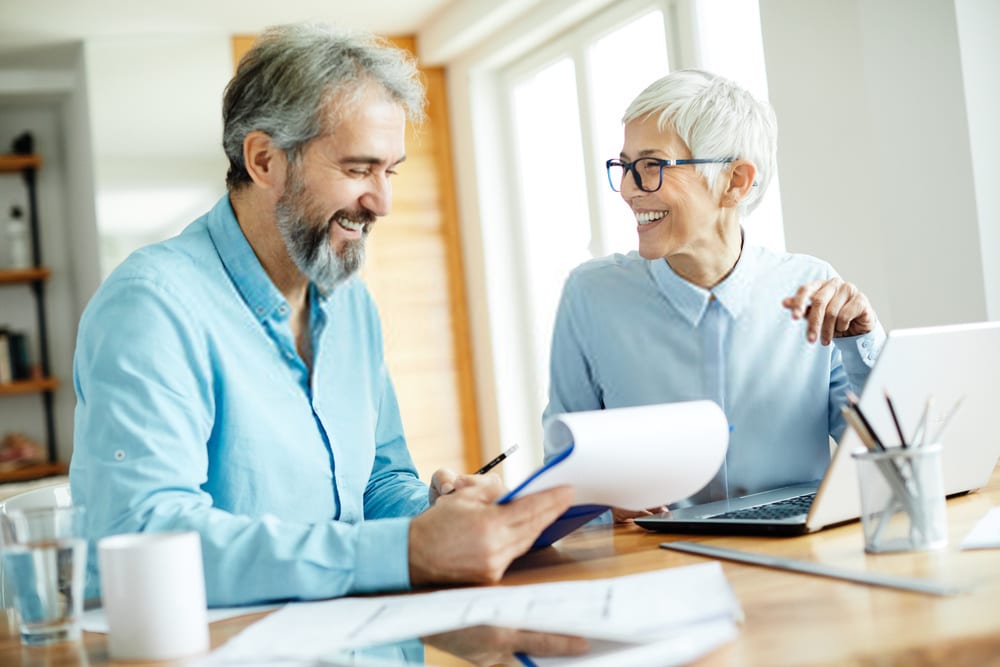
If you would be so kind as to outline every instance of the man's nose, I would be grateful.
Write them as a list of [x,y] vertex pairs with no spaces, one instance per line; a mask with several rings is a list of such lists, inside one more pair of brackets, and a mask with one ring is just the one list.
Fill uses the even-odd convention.
[[391,204],[392,192],[391,183],[387,175],[383,174],[374,174],[371,179],[368,187],[366,191],[362,196],[360,202],[364,208],[370,211],[377,216],[381,217],[389,214],[391,209]]

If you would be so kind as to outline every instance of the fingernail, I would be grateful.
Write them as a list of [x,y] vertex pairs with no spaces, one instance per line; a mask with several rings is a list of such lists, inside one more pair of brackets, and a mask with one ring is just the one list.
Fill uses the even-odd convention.
[[807,337],[810,343],[811,342],[815,342],[817,338],[816,334],[810,331]]

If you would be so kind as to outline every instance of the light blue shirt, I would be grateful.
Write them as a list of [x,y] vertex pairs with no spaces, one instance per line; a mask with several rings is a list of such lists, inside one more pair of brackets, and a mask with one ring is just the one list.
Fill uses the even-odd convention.
[[[408,542],[409,518],[428,508],[427,486],[419,481],[406,445],[396,399],[384,362],[380,321],[367,289],[358,279],[349,280],[324,298],[310,286],[313,374],[297,354],[289,322],[290,306],[270,280],[237,223],[226,196],[176,238],[138,250],[111,274],[87,307],[80,325],[73,372],[77,397],[74,450],[70,472],[73,501],[86,506],[90,539],[117,533],[192,530],[201,535],[209,605],[231,605],[270,600],[320,598],[409,587]],[[87,597],[100,593],[92,551]]]
[[[704,502],[821,478],[829,460],[829,437],[839,438],[845,426],[840,410],[848,388],[858,393],[886,338],[881,325],[867,335],[835,339],[835,345],[825,346],[805,340],[805,320],[794,321],[780,302],[809,280],[824,280],[837,274],[827,263],[808,256],[778,253],[747,245],[730,276],[709,291],[679,277],[664,260],[647,261],[634,252],[591,260],[573,271],[566,282],[556,318],[551,353],[549,400],[544,419],[561,413],[703,399],[715,400],[723,409],[732,428],[726,460],[715,479],[689,500]],[[546,459],[557,452],[546,442]]]

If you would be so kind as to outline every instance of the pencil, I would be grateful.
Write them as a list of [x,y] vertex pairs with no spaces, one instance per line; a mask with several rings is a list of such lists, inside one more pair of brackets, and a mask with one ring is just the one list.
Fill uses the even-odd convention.
[[890,396],[887,390],[884,390],[885,399],[896,430],[899,436],[901,445],[904,448],[908,446],[899,420]]
[[885,449],[884,444],[861,410],[859,404],[858,398],[853,392],[849,391],[846,394],[848,402],[852,411],[857,417],[871,436],[872,440],[877,448],[883,452]]

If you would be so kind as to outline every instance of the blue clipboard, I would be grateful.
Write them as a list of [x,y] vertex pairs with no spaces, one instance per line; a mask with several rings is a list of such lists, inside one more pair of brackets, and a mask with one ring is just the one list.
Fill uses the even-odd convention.
[[[593,504],[573,505],[544,530],[532,545],[532,550],[549,546],[553,543],[610,509],[610,506]],[[537,470],[521,483],[498,500],[498,504],[505,504],[517,498],[523,489],[533,481],[564,460],[570,455],[574,448],[573,442],[543,466]]]

